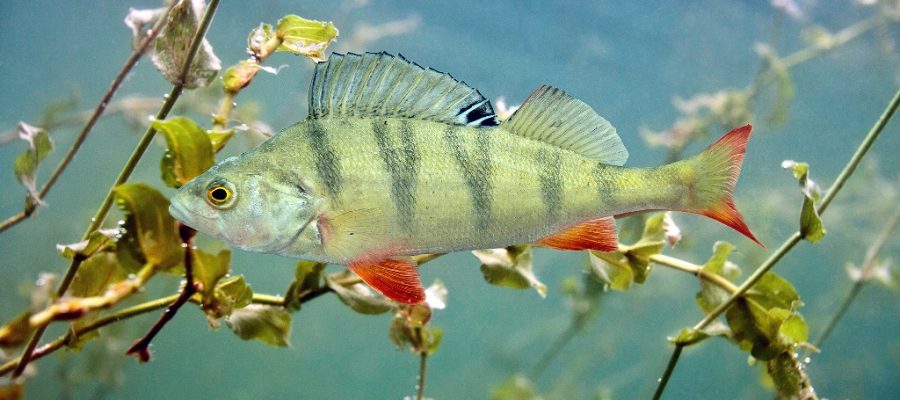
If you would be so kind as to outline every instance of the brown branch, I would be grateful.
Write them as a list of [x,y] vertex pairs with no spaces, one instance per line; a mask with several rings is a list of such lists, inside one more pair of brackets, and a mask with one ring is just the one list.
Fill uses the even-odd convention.
[[[150,126],[144,134],[123,168],[98,209],[82,239],[86,240],[90,234],[101,226],[107,215],[113,203],[113,188],[127,181],[139,161],[150,144],[157,131]],[[173,86],[157,115],[157,119],[165,119],[184,89],[183,83],[208,28],[220,0],[211,0],[202,18],[201,23],[194,35],[178,83]],[[30,359],[32,353],[43,335],[45,327],[41,327],[35,331],[23,352],[18,365],[13,373],[13,378],[21,376]],[[75,276],[83,261],[76,257],[70,265],[57,290],[57,297],[64,295]]]
[[167,16],[176,3],[173,2],[149,31],[147,36],[131,54],[96,107],[83,128],[63,158],[59,163],[39,192],[37,198],[28,200],[23,210],[0,223],[0,233],[26,219],[36,211],[38,203],[45,197],[72,160],[103,113],[121,84],[161,31],[167,20]]
[[179,295],[176,299],[164,312],[146,335],[134,342],[130,348],[126,350],[126,355],[130,355],[137,356],[141,362],[146,362],[150,360],[149,346],[153,339],[174,316],[181,307],[198,291],[193,278],[193,238],[197,231],[179,222],[179,232],[182,242],[185,246],[184,258],[185,278],[185,282]]

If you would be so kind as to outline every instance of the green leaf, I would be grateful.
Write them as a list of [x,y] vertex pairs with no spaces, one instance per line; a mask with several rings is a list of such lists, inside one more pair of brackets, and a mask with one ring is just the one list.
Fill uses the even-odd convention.
[[127,231],[118,243],[117,248],[126,248],[127,252],[142,263],[149,263],[161,270],[167,270],[179,264],[183,259],[183,252],[175,221],[168,211],[169,201],[153,188],[143,183],[130,183],[117,186],[113,191],[118,205],[126,216],[124,227]]
[[279,21],[275,30],[275,34],[282,42],[276,51],[284,51],[299,55],[303,55],[316,62],[324,61],[324,52],[327,47],[338,35],[338,31],[332,22],[327,22],[305,19],[296,15],[287,15]]
[[398,307],[392,319],[391,326],[389,332],[389,337],[399,349],[406,347],[411,351],[417,353],[433,354],[439,348],[443,333],[441,329],[425,326],[431,317],[432,311],[428,305],[422,304],[416,305],[405,305]]
[[767,309],[776,307],[791,310],[801,305],[799,296],[791,283],[785,279],[772,272],[768,272],[753,286],[748,291],[746,296]]
[[214,163],[214,154],[210,137],[206,132],[190,119],[186,117],[175,117],[163,121],[157,120],[151,121],[151,126],[163,135],[167,143],[167,149],[161,161],[162,179],[168,186],[178,188],[211,167]]
[[618,291],[627,291],[634,280],[634,273],[626,257],[620,253],[609,253],[594,251],[589,252],[590,265],[589,272],[600,281],[608,285],[610,289]]
[[69,292],[76,297],[85,297],[96,296],[104,293],[111,284],[122,281],[127,278],[130,272],[121,266],[115,253],[111,252],[101,252],[91,256],[84,261],[79,269],[72,282]]
[[802,380],[802,372],[795,358],[788,352],[783,352],[767,362],[767,371],[773,382],[779,394],[788,398],[793,398],[799,394]]
[[224,89],[228,93],[234,95],[249,84],[260,69],[260,65],[256,62],[244,60],[237,64],[226,69],[222,77]]
[[349,279],[352,275],[348,270],[344,272],[332,275],[324,275],[327,286],[333,290],[338,297],[340,301],[355,311],[364,314],[374,315],[384,313],[388,311],[393,307],[393,303],[380,294],[375,292],[363,283],[353,283],[345,286],[339,282]]
[[490,400],[536,400],[540,399],[534,387],[534,385],[525,375],[516,374],[507,379],[503,384],[491,389],[490,396]]
[[[701,290],[697,293],[696,298],[697,304],[703,311],[708,313],[727,300],[730,296],[729,292],[714,284],[710,283],[704,279],[699,279]],[[727,269],[728,258],[734,247],[731,243],[719,241],[715,243],[712,256],[702,268],[703,271],[724,277]]]
[[0,326],[0,348],[15,348],[20,346],[26,342],[31,335],[32,329],[30,323],[30,317],[31,315],[29,311],[25,311],[17,316],[11,321],[5,325]]
[[740,296],[726,312],[726,320],[733,333],[734,340],[744,349],[749,349],[754,358],[762,360],[769,360],[786,349],[779,342],[778,330],[781,322],[770,317],[769,311],[754,301]]
[[290,347],[291,319],[290,313],[282,307],[256,304],[252,304],[240,309],[234,310],[225,320],[230,329],[243,340],[255,339],[276,347]]
[[220,279],[216,285],[211,301],[203,304],[203,309],[206,314],[211,325],[215,328],[218,326],[215,320],[231,314],[236,310],[249,306],[251,304],[253,293],[250,287],[246,282],[243,276],[239,275]]
[[192,252],[193,259],[192,270],[195,282],[200,284],[199,292],[200,292],[203,304],[207,304],[212,301],[215,295],[216,284],[222,278],[227,275],[230,269],[231,259],[231,251],[226,249],[220,251],[215,255],[210,254],[198,249]]
[[800,231],[803,238],[810,242],[815,243],[821,240],[825,236],[826,232],[815,205],[818,203],[820,190],[817,184],[809,178],[809,166],[805,163],[799,163],[792,160],[786,160],[782,162],[782,168],[791,169],[794,176],[798,181],[804,196],[800,220]]
[[808,327],[803,316],[793,311],[787,319],[786,318],[779,328],[779,335],[789,344],[796,344],[806,342],[808,341]]
[[519,289],[534,288],[541,297],[546,297],[547,287],[537,279],[532,270],[532,250],[530,244],[496,249],[475,250],[471,252],[482,262],[481,270],[487,282],[494,285]]
[[594,251],[591,252],[591,273],[600,280],[608,284],[611,289],[622,291],[629,289],[632,282],[643,283],[647,278],[652,268],[650,257],[659,254],[662,250],[667,239],[665,213],[656,213],[646,219],[642,236],[638,241],[631,245],[620,245],[619,251],[606,253]]
[[297,265],[294,279],[288,288],[285,295],[285,307],[295,311],[301,309],[301,297],[320,288],[321,282],[322,272],[327,264],[311,261],[300,260]]
[[36,174],[39,165],[53,149],[53,143],[46,131],[40,128],[32,126],[24,122],[19,122],[16,131],[19,138],[27,142],[29,145],[28,149],[17,157],[14,162],[14,172],[19,182],[27,189],[31,204],[41,204],[36,182]]
[[[179,85],[181,72],[188,55],[192,39],[199,27],[201,16],[205,7],[203,0],[189,0],[179,2],[168,15],[168,21],[159,34],[155,42],[154,52],[151,58],[156,67],[170,83]],[[190,89],[207,86],[215,77],[221,68],[220,61],[214,53],[208,41],[204,38],[187,74],[184,80],[184,87]]]
[[235,129],[229,129],[224,131],[207,131],[207,133],[211,143],[213,152],[218,153],[233,137],[235,133]]
[[88,239],[83,241],[67,245],[57,244],[57,251],[63,258],[72,259],[78,256],[83,258],[87,258],[98,252],[103,251],[112,246],[124,233],[119,229],[102,229],[90,233]]

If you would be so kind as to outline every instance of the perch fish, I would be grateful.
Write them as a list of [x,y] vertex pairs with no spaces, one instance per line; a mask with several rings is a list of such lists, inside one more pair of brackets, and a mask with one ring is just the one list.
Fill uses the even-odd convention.
[[656,168],[623,168],[628,153],[612,125],[584,103],[551,86],[538,87],[508,121],[499,122],[489,101],[474,89],[448,75],[386,53],[336,54],[316,65],[309,93],[309,117],[239,156],[225,159],[180,188],[172,198],[170,213],[185,224],[244,249],[345,265],[377,291],[401,303],[421,303],[425,298],[418,271],[410,256],[534,243],[556,249],[614,251],[618,246],[613,216],[651,210],[676,210],[714,218],[758,243],[731,199],[751,129],[750,125],[734,129],[695,157]]

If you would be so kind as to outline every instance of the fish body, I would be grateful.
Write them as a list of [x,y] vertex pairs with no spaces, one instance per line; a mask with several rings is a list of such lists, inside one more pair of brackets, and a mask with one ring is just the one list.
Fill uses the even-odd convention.
[[329,62],[318,64],[310,92],[310,116],[240,156],[224,160],[180,189],[172,199],[171,213],[186,224],[246,249],[346,265],[380,292],[401,302],[414,303],[424,300],[418,273],[407,257],[414,255],[500,247],[521,243],[536,243],[563,250],[615,250],[617,244],[612,216],[648,210],[677,210],[708,215],[755,239],[730,200],[751,127],[738,128],[694,158],[655,168],[623,168],[627,153],[611,125],[585,104],[548,85],[536,90],[510,120],[498,123],[489,104],[478,92],[448,76],[384,53],[362,55],[332,55]]

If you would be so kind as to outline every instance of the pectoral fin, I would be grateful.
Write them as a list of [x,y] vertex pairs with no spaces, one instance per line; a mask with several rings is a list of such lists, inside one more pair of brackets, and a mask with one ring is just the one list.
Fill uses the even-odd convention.
[[555,234],[544,238],[537,241],[538,244],[552,248],[562,250],[596,250],[606,252],[616,251],[618,247],[617,237],[615,227],[615,222],[613,217],[607,217],[592,220],[584,221]]
[[417,267],[410,259],[395,259],[390,258],[378,260],[366,259],[355,260],[348,263],[348,268],[370,286],[384,295],[398,302],[408,304],[419,304],[425,300],[425,293],[420,280]]

